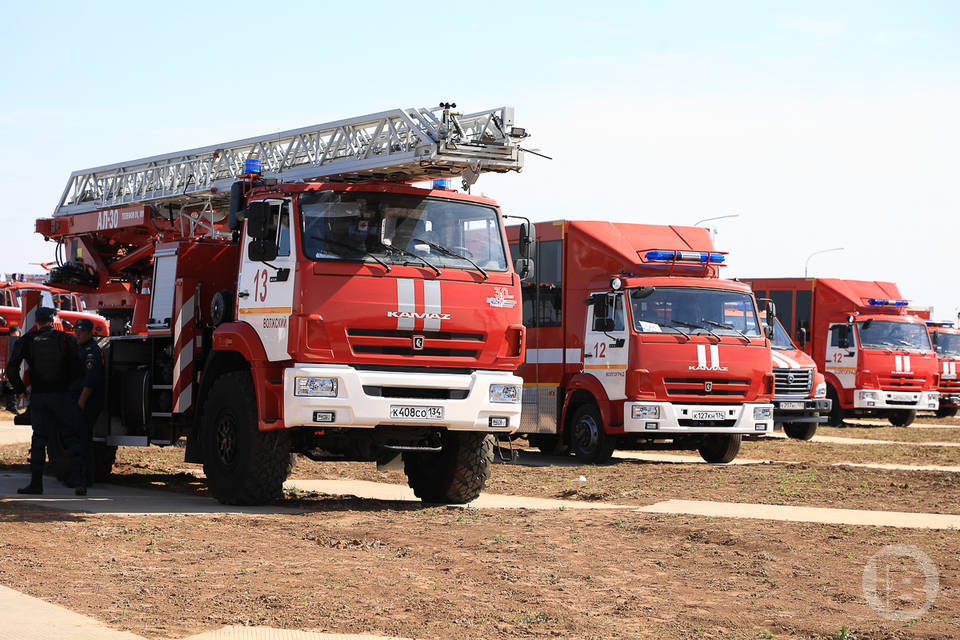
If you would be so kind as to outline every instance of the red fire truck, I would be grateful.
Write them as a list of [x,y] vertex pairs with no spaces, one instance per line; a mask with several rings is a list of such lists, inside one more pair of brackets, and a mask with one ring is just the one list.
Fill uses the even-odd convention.
[[912,423],[918,410],[937,410],[939,375],[936,358],[922,320],[906,311],[907,304],[894,283],[823,278],[748,278],[758,298],[770,298],[775,302],[788,333],[813,359],[827,378],[827,397],[833,401],[828,424],[838,427],[845,416],[877,416],[889,419],[892,424],[902,426]]
[[[718,278],[725,256],[715,251],[707,229],[588,221],[537,222],[535,273],[523,283],[523,316],[528,332],[526,359],[520,371],[524,381],[521,429],[540,450],[552,452],[570,449],[580,458],[595,463],[609,458],[615,448],[640,445],[698,449],[705,461],[728,462],[735,458],[743,436],[771,433],[774,427],[771,399],[774,387],[769,339],[761,331],[754,296],[745,284]],[[507,229],[512,242],[517,242],[525,225]]]
[[940,382],[939,393],[940,391],[939,406],[936,413],[937,417],[943,418],[956,416],[960,407],[960,379],[958,379],[958,370],[960,363],[960,332],[953,322],[942,322],[926,321],[927,329],[939,360]]
[[777,426],[782,428],[788,437],[803,440],[810,440],[815,434],[817,425],[826,422],[833,402],[827,397],[827,386],[823,374],[819,372],[813,359],[797,347],[791,340],[779,319],[774,317],[773,324],[774,335],[771,341],[773,371],[775,379],[775,387],[773,399],[774,411],[774,420]]
[[40,295],[41,305],[56,309],[58,328],[67,331],[71,331],[75,322],[81,318],[87,318],[93,323],[95,336],[109,336],[109,326],[104,317],[87,311],[81,296],[76,293],[62,289],[51,287],[45,284],[27,281],[9,280],[0,284],[0,313],[8,323],[22,326],[22,319],[20,318],[21,296],[23,291],[37,291]]
[[51,271],[51,280],[83,294],[91,305],[131,325],[126,335],[112,336],[105,352],[108,372],[107,407],[94,434],[109,445],[166,445],[186,436],[186,461],[202,463],[212,495],[224,503],[257,504],[279,498],[295,452],[314,458],[389,461],[401,454],[410,485],[421,499],[439,502],[466,502],[476,497],[488,478],[495,434],[508,434],[519,427],[521,379],[514,374],[524,351],[518,275],[509,261],[500,211],[492,200],[447,189],[415,189],[410,183],[460,176],[468,187],[483,172],[520,171],[525,130],[514,126],[511,107],[464,115],[446,103],[439,108],[395,110],[72,173],[54,217],[37,221],[37,231],[58,243],[59,265]]

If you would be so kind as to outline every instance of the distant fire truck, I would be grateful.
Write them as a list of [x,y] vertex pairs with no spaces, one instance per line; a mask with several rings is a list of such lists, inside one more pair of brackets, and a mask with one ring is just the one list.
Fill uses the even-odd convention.
[[794,345],[778,318],[773,319],[774,336],[771,343],[775,387],[773,399],[774,409],[774,420],[777,426],[782,427],[787,437],[803,440],[810,440],[815,434],[817,425],[826,422],[833,402],[827,397],[827,387],[824,375],[818,371],[813,359]]
[[410,183],[459,177],[467,187],[482,173],[521,170],[523,129],[513,125],[513,108],[503,107],[465,115],[447,103],[433,109],[400,109],[72,173],[53,218],[37,220],[37,231],[58,244],[59,265],[51,271],[51,281],[78,293],[127,332],[109,338],[107,405],[94,436],[109,445],[166,445],[186,436],[186,461],[202,463],[212,495],[224,503],[259,504],[279,498],[295,451],[314,458],[389,461],[401,455],[409,483],[419,497],[436,502],[466,502],[476,497],[490,475],[494,434],[508,434],[519,428],[521,379],[513,374],[524,353],[519,277],[508,258],[501,215],[494,200],[445,188],[419,189]]
[[[774,389],[770,345],[758,318],[755,298],[746,284],[718,278],[726,256],[715,251],[707,229],[589,221],[557,221],[536,223],[537,246],[534,274],[523,283],[523,318],[528,331],[526,358],[520,372],[524,380],[522,431],[543,451],[571,450],[583,460],[596,462],[608,459],[616,448],[644,445],[695,448],[708,462],[729,462],[735,458],[743,436],[771,433],[774,428],[772,397]],[[518,246],[525,224],[508,228],[510,240]]]
[[927,329],[939,360],[940,382],[940,400],[936,415],[941,418],[956,416],[960,407],[960,378],[958,378],[958,369],[960,369],[960,332],[954,322],[942,322],[926,321]]
[[746,278],[759,298],[771,298],[776,304],[780,318],[796,343],[812,357],[827,379],[827,396],[832,402],[828,425],[839,426],[845,416],[874,416],[886,418],[895,426],[906,426],[914,421],[917,410],[937,410],[939,377],[936,357],[923,321],[906,310],[907,304],[894,283],[823,278]]

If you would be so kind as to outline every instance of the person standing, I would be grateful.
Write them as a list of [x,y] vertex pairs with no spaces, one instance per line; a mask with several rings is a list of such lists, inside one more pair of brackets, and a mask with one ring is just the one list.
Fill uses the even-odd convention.
[[[81,428],[81,417],[77,402],[69,391],[70,383],[80,376],[80,357],[77,342],[71,335],[54,329],[52,325],[56,310],[46,307],[38,307],[35,314],[37,329],[18,340],[7,365],[6,374],[15,392],[21,397],[28,396],[33,431],[30,453],[31,482],[17,492],[23,494],[43,494],[42,478],[50,438],[61,437],[66,454],[71,466],[71,474],[76,480],[76,495],[87,495],[80,448],[79,435]],[[20,366],[25,361],[29,366],[31,389],[29,396],[20,374]]]
[[94,337],[92,320],[82,317],[74,324],[74,336],[79,347],[83,375],[72,384],[74,393],[78,392],[77,405],[81,413],[82,427],[80,434],[80,445],[87,487],[92,485],[94,480],[94,454],[92,437],[94,426],[104,406],[105,392],[105,380],[103,356],[98,344]]

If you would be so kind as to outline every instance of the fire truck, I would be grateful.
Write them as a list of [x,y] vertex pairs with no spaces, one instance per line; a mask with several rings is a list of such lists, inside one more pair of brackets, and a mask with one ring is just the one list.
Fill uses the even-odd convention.
[[[708,231],[702,228],[588,221],[537,222],[534,273],[523,282],[523,319],[528,331],[526,358],[520,372],[524,381],[520,432],[544,452],[570,451],[587,462],[608,460],[616,447],[640,446],[697,449],[708,462],[728,462],[736,458],[743,436],[768,434],[774,430],[772,399],[774,388],[769,338],[761,329],[754,296],[746,284],[718,278],[726,255],[715,250]],[[529,225],[509,227],[508,235],[519,252],[522,231]]]
[[520,276],[509,262],[501,213],[494,200],[445,188],[418,189],[414,183],[460,177],[467,190],[481,173],[521,171],[526,130],[515,126],[513,108],[503,107],[465,115],[448,102],[437,108],[401,109],[74,172],[52,217],[36,221],[37,232],[58,244],[51,282],[84,295],[89,305],[129,330],[110,337],[106,348],[107,402],[94,436],[109,445],[167,445],[186,437],[185,460],[202,464],[212,496],[226,504],[260,504],[280,498],[296,452],[313,458],[389,462],[400,456],[411,488],[426,501],[460,503],[476,498],[489,475],[495,434],[508,434],[519,428],[521,379],[513,373],[522,360],[525,334],[520,315]]
[[773,400],[775,424],[790,438],[809,441],[815,434],[817,425],[826,422],[832,403],[827,397],[827,387],[824,375],[818,371],[814,360],[794,344],[778,318],[774,318],[772,323],[773,335],[771,342],[771,353],[775,385]]
[[779,315],[793,340],[812,357],[827,380],[827,397],[833,402],[827,424],[840,427],[845,416],[874,416],[888,419],[895,427],[912,424],[918,410],[937,410],[939,377],[936,357],[922,319],[906,311],[907,304],[894,283],[823,278],[748,278],[758,298],[771,298],[779,310]]
[[939,360],[940,382],[939,390],[940,394],[939,406],[936,412],[937,417],[943,418],[956,416],[960,407],[960,379],[958,379],[958,365],[960,365],[960,332],[953,322],[944,322],[926,321],[927,327],[930,338]]
[[0,284],[0,315],[11,325],[23,326],[20,312],[22,305],[21,297],[24,291],[37,291],[40,295],[40,304],[57,310],[56,320],[58,329],[72,332],[73,326],[78,319],[83,318],[90,319],[94,327],[93,331],[96,336],[109,336],[109,325],[104,317],[87,311],[82,297],[77,293],[31,281],[9,280]]

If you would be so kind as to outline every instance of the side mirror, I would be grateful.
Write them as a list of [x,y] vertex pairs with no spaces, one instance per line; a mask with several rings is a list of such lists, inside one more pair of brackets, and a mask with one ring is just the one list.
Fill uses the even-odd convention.
[[849,334],[850,329],[849,326],[840,326],[838,330],[839,331],[838,344],[840,348],[846,349],[850,347]]
[[768,320],[772,326],[773,322],[777,317],[777,311],[775,303],[769,299],[762,299],[766,304],[765,308]]
[[797,332],[798,340],[799,344],[801,348],[805,347],[808,341],[807,331],[805,327],[800,327]]
[[535,272],[535,268],[534,261],[529,258],[517,258],[514,263],[514,268],[520,279],[522,281],[532,278]]
[[531,223],[527,222],[521,225],[519,241],[519,250],[521,258],[532,259],[535,253],[536,242],[535,231]]
[[271,222],[270,205],[264,202],[254,202],[249,205],[246,216],[247,228],[247,233],[251,240],[248,246],[248,258],[253,261],[266,262],[276,259],[278,253],[278,249],[275,237],[275,231]]
[[771,341],[774,339],[774,330],[773,326],[768,324],[764,324],[764,334],[767,339]]

